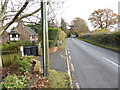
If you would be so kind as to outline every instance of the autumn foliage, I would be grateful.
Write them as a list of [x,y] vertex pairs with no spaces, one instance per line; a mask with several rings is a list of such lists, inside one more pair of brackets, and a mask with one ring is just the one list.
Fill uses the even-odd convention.
[[113,12],[113,10],[107,8],[105,9],[99,9],[94,11],[90,16],[88,20],[90,20],[91,24],[92,24],[93,28],[100,29],[109,28],[113,28],[114,25],[117,24],[118,20],[118,18],[117,14]]
[[72,30],[73,31],[78,34],[82,33],[83,32],[88,32],[89,30],[86,22],[84,22],[86,21],[81,18],[77,17],[74,19],[73,19],[70,26]]

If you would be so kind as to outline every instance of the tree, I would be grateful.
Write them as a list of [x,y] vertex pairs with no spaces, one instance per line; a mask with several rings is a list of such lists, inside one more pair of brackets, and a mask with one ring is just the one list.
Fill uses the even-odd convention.
[[65,21],[62,17],[61,20],[61,30],[62,30],[66,33],[67,26]]
[[[16,2],[13,0],[14,1],[10,0],[0,0],[0,6],[1,4],[0,11],[0,39],[1,37],[4,33],[13,23],[21,20],[30,16],[32,16],[36,13],[42,9],[40,7],[36,9],[35,10],[28,13],[27,11],[26,13],[26,9],[31,7],[31,6],[33,3],[30,4],[30,1],[32,0],[27,0],[20,2],[20,0],[16,0]],[[0,67],[2,67],[2,60],[0,55]],[[34,0],[34,4],[35,2],[35,0]]]
[[106,28],[110,29],[108,28],[113,28],[114,25],[117,24],[118,21],[117,14],[113,12],[113,10],[107,8],[105,9],[99,9],[94,11],[90,16],[88,20],[90,20],[90,22],[91,22],[93,27],[97,29],[102,29]]
[[39,36],[39,41],[43,40],[42,39],[42,28],[41,21],[38,22],[40,23],[38,23],[34,24],[36,23],[27,24],[26,26],[30,27],[30,28],[36,32]]
[[71,25],[72,30],[78,34],[84,32],[88,32],[89,30],[86,22],[84,22],[86,21],[81,18],[77,17],[74,19],[73,18],[73,22],[72,20],[70,27]]
[[64,9],[64,6],[65,0],[51,0],[53,1],[49,3],[48,14],[48,23],[49,27],[55,28],[59,27],[59,18],[61,14],[62,13],[64,13],[60,10]]
[[[34,10],[35,11],[30,11],[31,6],[32,8],[31,4],[32,6],[33,4],[34,3],[34,6],[37,2],[34,0],[34,2],[33,2],[29,2],[32,0],[19,1],[21,0],[16,0],[16,2],[13,0],[1,0],[0,3],[1,4],[0,11],[0,29],[1,27],[0,31],[0,35],[3,35],[6,30],[15,22],[17,22],[25,18],[28,19],[29,21],[31,20],[27,18],[30,18],[30,16],[34,16],[36,17],[39,15],[35,16],[35,15],[37,12],[41,10],[41,8],[39,7]],[[27,21],[26,19],[25,21]]]

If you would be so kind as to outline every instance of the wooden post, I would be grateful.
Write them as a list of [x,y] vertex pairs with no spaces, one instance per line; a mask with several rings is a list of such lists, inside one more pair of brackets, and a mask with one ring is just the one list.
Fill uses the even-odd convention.
[[46,17],[45,15],[46,19],[46,66],[47,72],[46,70],[48,76],[49,72],[49,44],[48,31],[48,23],[47,10],[48,10],[47,5],[48,4],[46,0],[45,6],[46,8],[46,15],[45,13]]

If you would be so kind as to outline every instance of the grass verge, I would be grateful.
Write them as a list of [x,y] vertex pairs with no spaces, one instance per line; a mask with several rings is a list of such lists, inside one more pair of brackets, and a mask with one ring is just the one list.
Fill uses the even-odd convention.
[[65,39],[62,44],[63,45],[61,45],[57,48],[60,50],[65,50],[66,45],[67,41],[66,37]]
[[114,47],[106,45],[100,44],[87,40],[79,38],[78,39],[89,43],[94,45],[99,46],[103,48],[104,48],[118,52],[120,52],[120,48],[118,47]]
[[52,88],[65,88],[70,89],[70,80],[69,75],[65,72],[58,71],[54,70],[50,70],[49,73],[48,77],[47,78],[50,82],[51,89]]

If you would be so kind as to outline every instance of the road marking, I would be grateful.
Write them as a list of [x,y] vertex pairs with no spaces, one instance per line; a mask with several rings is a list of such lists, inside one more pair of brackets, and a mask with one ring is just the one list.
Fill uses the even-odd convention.
[[72,63],[71,66],[71,70],[74,71],[74,67]]
[[70,54],[69,50],[68,53],[69,54]]
[[60,55],[61,58],[63,58],[63,55]]
[[76,83],[76,88],[79,89],[80,87],[78,83]]
[[72,78],[70,70],[70,67],[69,62],[70,64],[68,57],[67,59],[67,68],[68,70],[67,71],[70,78],[70,83],[72,89],[73,87]]
[[118,67],[120,67],[119,65],[108,59],[104,57],[102,58],[109,62],[117,66]]
[[71,61],[71,56],[69,54],[69,58]]
[[87,47],[83,45],[82,45],[81,46],[85,48]]

